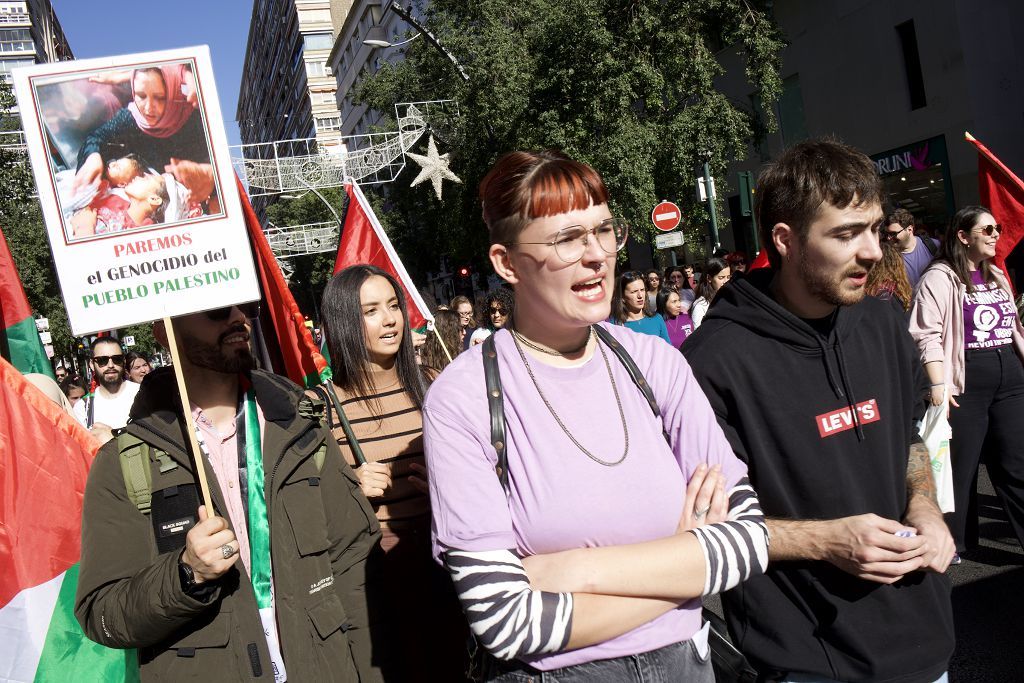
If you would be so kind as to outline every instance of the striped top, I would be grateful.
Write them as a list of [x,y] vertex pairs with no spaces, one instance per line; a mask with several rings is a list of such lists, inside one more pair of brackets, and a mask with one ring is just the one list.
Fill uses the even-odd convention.
[[[382,497],[369,499],[383,528],[430,525],[429,497],[414,487],[408,478],[416,473],[409,467],[413,462],[425,466],[422,432],[422,414],[400,383],[396,371],[374,372],[372,378],[377,392],[367,397],[353,396],[335,385],[338,398],[367,461],[391,464],[392,487]],[[333,405],[328,404],[329,426],[350,466],[358,467]]]

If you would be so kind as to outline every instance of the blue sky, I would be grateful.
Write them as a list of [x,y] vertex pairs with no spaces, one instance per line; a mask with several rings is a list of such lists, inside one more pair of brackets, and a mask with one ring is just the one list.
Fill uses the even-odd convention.
[[52,0],[52,4],[76,57],[81,59],[185,47],[204,44],[210,46],[216,83],[226,126],[229,144],[240,144],[237,124],[234,120],[252,8],[252,0],[170,0],[166,2],[148,2],[137,0]]

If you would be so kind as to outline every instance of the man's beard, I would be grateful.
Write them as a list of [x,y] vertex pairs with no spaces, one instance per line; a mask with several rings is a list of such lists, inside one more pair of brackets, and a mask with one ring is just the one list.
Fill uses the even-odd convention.
[[220,336],[216,344],[208,344],[193,336],[183,329],[178,332],[181,337],[181,349],[189,362],[196,366],[226,374],[234,374],[251,371],[256,366],[249,345],[232,351],[228,351],[222,348],[223,340],[229,336],[241,333],[249,335],[244,325],[239,324],[229,329]]
[[95,372],[95,377],[98,384],[111,394],[116,394],[123,383],[123,375],[119,372],[113,380],[108,380],[104,378],[104,375],[102,370]]
[[[852,273],[849,268],[840,273],[834,270],[814,266],[809,262],[806,249],[802,249],[798,262],[798,273],[811,295],[831,305],[840,306],[849,306],[860,302],[866,294],[864,287],[851,291],[844,290],[842,284],[846,277]],[[874,263],[865,265],[858,264],[856,270],[870,271]]]

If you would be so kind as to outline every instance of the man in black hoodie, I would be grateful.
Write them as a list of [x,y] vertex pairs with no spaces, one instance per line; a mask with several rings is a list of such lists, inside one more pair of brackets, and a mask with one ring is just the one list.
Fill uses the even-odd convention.
[[762,173],[757,186],[758,221],[771,266],[723,287],[699,330],[682,347],[736,453],[745,461],[767,517],[771,537],[769,570],[723,596],[728,622],[735,641],[768,680],[927,683],[944,679],[954,642],[949,580],[943,574],[953,555],[954,545],[936,504],[929,456],[913,426],[923,413],[926,380],[904,322],[886,303],[863,295],[867,273],[880,258],[879,237],[883,191],[872,163],[865,155],[836,141],[812,140],[793,147]]

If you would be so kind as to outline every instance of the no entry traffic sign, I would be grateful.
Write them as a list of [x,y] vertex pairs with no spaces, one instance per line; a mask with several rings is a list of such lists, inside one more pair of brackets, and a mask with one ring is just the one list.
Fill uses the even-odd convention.
[[663,201],[656,206],[652,212],[651,219],[655,227],[659,230],[666,232],[673,230],[678,226],[681,220],[681,213],[679,207],[674,203],[667,201]]

